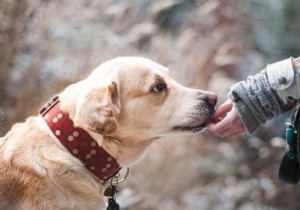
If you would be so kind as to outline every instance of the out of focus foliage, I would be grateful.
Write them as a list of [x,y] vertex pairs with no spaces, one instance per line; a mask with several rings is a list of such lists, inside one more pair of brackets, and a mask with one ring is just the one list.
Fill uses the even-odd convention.
[[[36,114],[38,109],[48,98],[68,85],[85,77],[96,67],[103,62],[117,56],[143,56],[169,67],[172,77],[184,85],[213,91],[219,94],[220,102],[226,100],[228,91],[232,84],[263,69],[266,64],[291,56],[299,57],[300,23],[300,2],[296,0],[285,1],[233,0],[102,0],[79,1],[63,0],[23,0],[19,1],[1,0],[0,5],[0,116],[5,119],[1,123],[0,135],[4,136],[14,122],[23,121],[27,116]],[[243,136],[234,140],[221,139],[207,132],[197,136],[166,140],[155,143],[143,161],[132,168],[131,173],[118,196],[122,209],[159,210],[219,209],[224,210],[276,209],[292,210],[300,208],[300,190],[296,187],[285,185],[278,180],[278,169],[285,144],[282,138],[286,116],[282,116],[270,122],[256,137]]]

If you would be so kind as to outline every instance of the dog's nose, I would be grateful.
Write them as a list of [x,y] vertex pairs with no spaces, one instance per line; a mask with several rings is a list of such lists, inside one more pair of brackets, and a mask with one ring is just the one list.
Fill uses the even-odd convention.
[[205,100],[211,105],[215,106],[216,105],[218,100],[218,96],[216,94],[212,93],[208,93],[205,97]]

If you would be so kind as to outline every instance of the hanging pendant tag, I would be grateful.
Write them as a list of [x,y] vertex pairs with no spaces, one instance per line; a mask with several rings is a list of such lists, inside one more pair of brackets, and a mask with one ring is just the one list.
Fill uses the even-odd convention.
[[108,205],[107,210],[118,210],[120,209],[119,205],[116,201],[115,194],[118,193],[117,186],[112,184],[111,185],[111,186],[106,189],[104,193],[105,196],[109,197],[108,200]]
[[117,195],[118,192],[117,187],[114,185],[112,185],[108,187],[104,192],[104,196],[109,197],[114,197],[116,193]]
[[119,205],[116,201],[115,198],[109,198],[108,201],[108,205],[107,210],[119,210],[120,209]]
[[127,171],[125,177],[120,180],[119,181],[120,174],[119,172],[112,177],[110,181],[110,185],[104,192],[104,196],[108,197],[108,205],[106,210],[118,210],[120,209],[119,205],[116,201],[115,195],[118,193],[117,186],[120,183],[124,181],[127,177],[129,173],[129,168],[127,168]]

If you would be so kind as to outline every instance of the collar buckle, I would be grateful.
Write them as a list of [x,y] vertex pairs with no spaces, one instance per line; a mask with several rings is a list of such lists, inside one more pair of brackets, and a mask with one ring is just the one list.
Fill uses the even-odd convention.
[[43,116],[54,106],[59,102],[59,97],[60,96],[56,95],[52,97],[44,106],[40,108],[39,113],[42,117]]

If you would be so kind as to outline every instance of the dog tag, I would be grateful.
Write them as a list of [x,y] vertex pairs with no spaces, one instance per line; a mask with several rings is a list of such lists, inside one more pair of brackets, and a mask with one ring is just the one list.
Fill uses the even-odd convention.
[[114,185],[112,185],[106,189],[104,193],[104,196],[110,197],[108,199],[108,205],[107,210],[118,210],[120,209],[119,205],[116,201],[115,196],[116,193],[118,193],[117,187]]
[[115,198],[111,197],[113,198],[109,198],[108,202],[108,206],[106,210],[119,210],[120,209],[119,205],[116,201]]
[[111,186],[107,188],[104,192],[104,196],[109,197],[114,197],[117,192],[118,194],[118,189],[117,191],[116,186],[112,185]]

